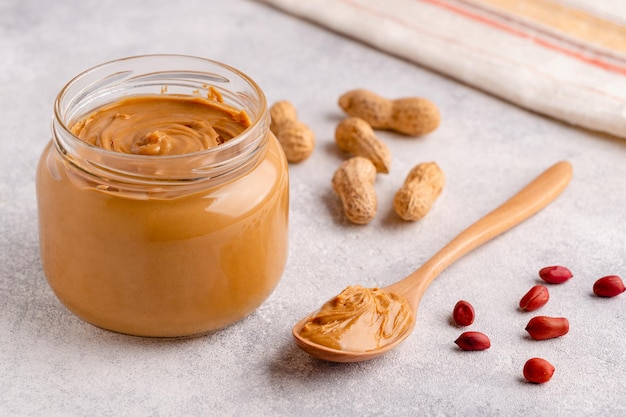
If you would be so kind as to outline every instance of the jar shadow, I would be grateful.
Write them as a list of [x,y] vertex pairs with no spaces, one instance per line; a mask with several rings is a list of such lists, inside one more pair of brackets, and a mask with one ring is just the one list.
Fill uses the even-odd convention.
[[223,331],[236,324],[204,334],[180,337],[151,337],[130,335],[109,330],[99,327],[83,320],[72,313],[61,303],[47,284],[41,268],[39,272],[32,281],[33,285],[38,287],[36,292],[40,295],[35,303],[25,297],[21,299],[16,297],[12,298],[13,304],[27,306],[28,311],[22,311],[21,316],[14,325],[22,329],[30,329],[31,335],[23,335],[22,338],[29,338],[36,337],[38,342],[48,343],[57,347],[61,345],[79,347],[83,350],[88,351],[95,349],[110,350],[128,350],[129,355],[134,351],[158,350],[206,344],[207,339],[215,338],[219,332]]

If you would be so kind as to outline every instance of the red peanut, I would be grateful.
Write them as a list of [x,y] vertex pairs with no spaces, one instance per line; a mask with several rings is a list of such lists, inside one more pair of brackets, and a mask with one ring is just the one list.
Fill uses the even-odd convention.
[[626,291],[624,283],[620,277],[616,275],[610,275],[601,278],[596,281],[593,286],[593,291],[597,296],[602,297],[614,297]]
[[548,302],[549,298],[549,293],[548,288],[542,285],[535,285],[520,299],[519,305],[522,310],[529,311],[533,311],[538,309],[543,306]]
[[453,318],[456,324],[460,326],[467,326],[471,325],[474,321],[475,317],[475,312],[473,306],[468,302],[463,300],[459,300],[455,305],[453,311]]
[[565,267],[561,266],[548,266],[550,267],[545,267],[540,270],[539,273],[540,278],[549,283],[554,284],[560,284],[570,279],[573,275],[569,269]]
[[569,321],[565,317],[560,317],[536,316],[529,321],[525,329],[534,340],[543,340],[562,336],[568,333],[569,329]]
[[554,374],[555,368],[551,363],[544,359],[540,358],[530,358],[525,364],[523,370],[523,374],[526,379],[530,382],[538,384],[544,383],[550,380]]
[[461,334],[454,343],[455,343],[463,350],[467,351],[471,351],[484,350],[490,348],[490,340],[487,335],[483,333],[474,331],[469,331]]

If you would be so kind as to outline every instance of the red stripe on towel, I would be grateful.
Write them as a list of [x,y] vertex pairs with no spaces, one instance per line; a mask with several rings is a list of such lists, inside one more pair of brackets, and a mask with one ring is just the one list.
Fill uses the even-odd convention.
[[537,37],[525,32],[506,25],[505,24],[457,6],[452,5],[441,0],[415,0],[430,4],[483,24],[521,38],[528,39],[540,46],[563,54],[593,66],[622,75],[626,75],[626,67],[613,64],[594,57],[590,57],[578,52]]

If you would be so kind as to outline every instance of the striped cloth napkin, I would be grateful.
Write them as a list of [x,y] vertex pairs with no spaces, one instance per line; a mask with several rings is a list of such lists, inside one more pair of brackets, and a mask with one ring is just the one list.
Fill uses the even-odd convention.
[[309,20],[456,79],[523,107],[584,128],[626,138],[626,1],[622,0],[260,0],[285,11]]

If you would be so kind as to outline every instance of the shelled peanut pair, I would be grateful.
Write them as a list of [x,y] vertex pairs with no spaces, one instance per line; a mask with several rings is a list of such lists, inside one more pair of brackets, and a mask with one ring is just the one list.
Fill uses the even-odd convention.
[[[360,89],[349,91],[339,98],[339,106],[350,116],[338,124],[335,133],[335,140],[338,147],[353,156],[341,164],[335,173],[332,180],[333,189],[341,199],[345,215],[350,222],[357,224],[367,224],[375,217],[378,205],[377,197],[374,185],[377,173],[389,173],[391,162],[391,154],[388,147],[376,136],[374,129],[392,130],[405,135],[416,136],[431,132],[439,126],[440,115],[436,106],[428,100],[416,97],[388,100],[369,91]],[[443,188],[445,181],[444,173],[435,162],[417,164],[409,173],[403,185],[394,196],[394,209],[401,218],[407,221],[415,221],[426,215]]]
[[[466,331],[461,334],[454,342],[460,349],[468,351],[476,351],[489,349],[491,345],[491,342],[489,338],[485,333],[477,331]],[[455,324],[462,327],[470,326],[475,321],[475,310],[471,303],[465,300],[459,300],[455,305],[453,309],[452,318]]]

